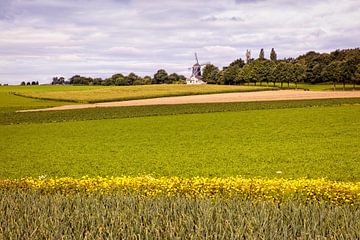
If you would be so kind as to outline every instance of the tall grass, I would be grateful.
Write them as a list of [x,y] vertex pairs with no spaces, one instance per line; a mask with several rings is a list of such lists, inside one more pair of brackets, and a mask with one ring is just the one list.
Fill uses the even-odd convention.
[[67,196],[60,194],[42,194],[38,192],[10,191],[2,191],[0,201],[0,239],[326,239],[360,239],[360,206],[339,206],[315,203],[307,204],[290,201],[280,204],[247,201],[236,198],[229,198],[213,200],[205,198],[164,197],[144,198],[137,195],[118,195],[78,194]]

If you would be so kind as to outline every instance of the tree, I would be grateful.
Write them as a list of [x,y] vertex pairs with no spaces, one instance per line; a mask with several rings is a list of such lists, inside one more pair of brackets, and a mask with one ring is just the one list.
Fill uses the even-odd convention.
[[245,65],[245,62],[240,58],[238,59],[237,59],[230,63],[229,67],[233,66],[237,66],[241,68]]
[[224,70],[220,70],[217,74],[216,76],[217,82],[215,83],[222,85],[223,85],[225,81],[224,78]]
[[23,86],[27,85],[26,84],[23,80],[20,85]]
[[227,68],[223,71],[224,83],[222,84],[231,85],[235,84],[237,77],[238,72],[240,68],[238,65],[234,65]]
[[255,82],[256,85],[256,81],[255,79],[253,66],[250,64],[246,64],[242,69],[242,78],[244,82],[248,83],[249,86],[250,82]]
[[146,85],[150,85],[152,82],[152,78],[149,76],[145,76],[143,79],[143,84]]
[[264,50],[262,47],[259,54],[259,60],[265,60],[265,57]]
[[251,57],[251,51],[247,49],[246,52],[245,56],[246,54],[246,62],[247,64],[251,63],[252,58]]
[[288,84],[291,80],[291,75],[289,74],[290,66],[288,66],[292,63],[283,62],[279,62],[273,72],[274,82],[274,87],[275,85],[275,81],[280,82],[281,84],[281,88],[283,88],[283,82],[288,82]]
[[270,60],[275,62],[276,60],[277,62],[277,55],[273,47],[271,50],[270,56]]
[[337,83],[340,79],[339,68],[340,63],[339,61],[335,61],[331,63],[324,68],[321,74],[322,78],[326,81],[329,81],[333,83],[333,89],[335,92],[336,86],[336,81]]
[[169,75],[168,78],[168,83],[175,83],[179,81],[179,75],[177,73],[173,73]]
[[153,80],[155,84],[160,84],[168,82],[168,73],[163,69],[161,69],[157,71],[154,75],[154,76]]
[[27,85],[31,85],[30,82],[27,82],[26,86]]
[[345,86],[346,82],[349,82],[356,71],[357,66],[354,64],[353,64],[351,60],[346,60],[348,61],[343,60],[345,61],[340,61],[338,68],[339,72],[340,80],[343,84],[343,90],[345,90]]
[[216,84],[217,82],[217,76],[219,72],[219,68],[212,64],[207,64],[203,69],[203,75],[202,73],[203,79],[203,81],[207,82],[209,84]]
[[134,82],[139,79],[139,76],[132,72],[130,73],[129,74],[129,75],[125,77],[126,82],[127,80],[128,85],[133,85]]
[[298,84],[298,83],[303,81],[305,78],[305,68],[302,64],[296,63],[292,65],[292,72],[291,70],[293,82],[295,83],[297,90]]
[[353,86],[353,90],[355,90],[355,87],[357,83],[360,83],[360,64],[358,64],[356,68],[356,70],[352,77]]

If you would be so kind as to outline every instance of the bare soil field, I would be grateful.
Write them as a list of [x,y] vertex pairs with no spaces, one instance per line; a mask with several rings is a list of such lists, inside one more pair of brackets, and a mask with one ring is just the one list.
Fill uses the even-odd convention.
[[188,96],[166,97],[148,99],[124,101],[108,102],[89,104],[84,104],[66,105],[48,108],[24,110],[19,110],[18,112],[54,111],[59,110],[66,110],[90,108],[103,107],[139,106],[148,105],[163,105],[182,104],[205,103],[214,103],[237,102],[269,101],[284,100],[299,100],[320,99],[343,98],[360,98],[360,91],[312,91],[290,90],[280,90],[278,91],[268,91],[248,92],[226,93],[219,94],[197,95]]

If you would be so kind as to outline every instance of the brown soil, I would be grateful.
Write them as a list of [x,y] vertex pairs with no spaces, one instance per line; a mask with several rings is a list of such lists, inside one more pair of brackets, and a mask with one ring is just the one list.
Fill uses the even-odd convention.
[[89,108],[104,107],[136,106],[147,105],[162,105],[181,104],[204,103],[213,103],[236,102],[270,101],[283,100],[295,100],[318,99],[343,98],[360,98],[360,91],[314,91],[292,90],[281,90],[277,91],[268,91],[250,92],[228,93],[218,94],[196,95],[189,96],[167,97],[147,99],[113,102],[109,102],[89,104],[67,105],[48,108],[40,109],[20,110],[17,112],[55,111],[53,110],[65,110]]

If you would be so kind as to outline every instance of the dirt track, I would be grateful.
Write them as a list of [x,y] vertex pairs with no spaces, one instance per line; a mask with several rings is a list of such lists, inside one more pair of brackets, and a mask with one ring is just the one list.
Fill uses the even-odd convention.
[[324,91],[281,90],[277,91],[268,91],[250,92],[228,93],[218,94],[196,95],[189,96],[167,97],[138,100],[121,101],[117,102],[109,102],[89,104],[67,105],[49,108],[25,110],[20,110],[17,112],[29,112],[46,111],[65,110],[89,108],[104,107],[136,106],[147,105],[163,105],[180,104],[203,103],[213,103],[236,102],[268,101],[283,100],[294,100],[317,99],[344,98],[360,98],[360,91]]

